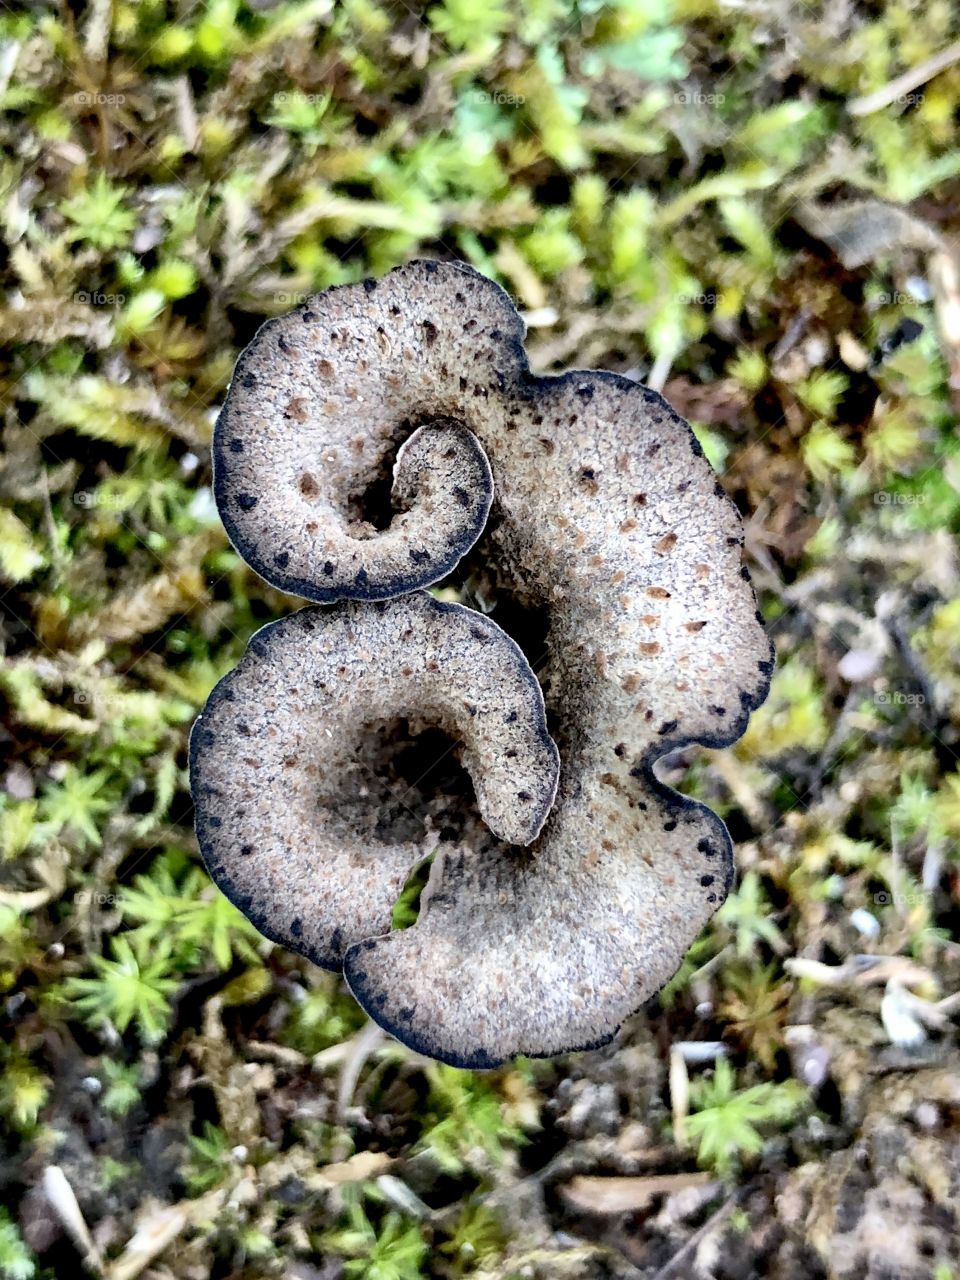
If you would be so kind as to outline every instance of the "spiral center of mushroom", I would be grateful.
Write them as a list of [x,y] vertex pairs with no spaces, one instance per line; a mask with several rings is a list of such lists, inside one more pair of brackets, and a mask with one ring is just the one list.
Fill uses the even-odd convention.
[[439,842],[462,838],[465,824],[481,822],[473,786],[460,760],[460,741],[443,727],[425,722],[422,717],[397,716],[360,724],[348,748],[346,765],[331,778],[329,786],[318,789],[317,803],[324,811],[324,823],[332,834],[339,833],[351,846],[356,840],[374,847],[417,843],[427,849],[432,840]]
[[[406,444],[419,432],[426,430],[439,431],[452,428],[460,433],[469,431],[468,425],[460,419],[424,413],[402,419],[393,430],[371,476],[371,470],[366,464],[344,471],[344,485],[336,499],[350,535],[359,539],[375,537],[388,531],[396,520],[411,508],[416,497],[415,487],[409,484],[401,488],[397,488],[397,476],[402,467],[401,460]],[[351,447],[358,460],[365,463],[369,447],[359,439]]]

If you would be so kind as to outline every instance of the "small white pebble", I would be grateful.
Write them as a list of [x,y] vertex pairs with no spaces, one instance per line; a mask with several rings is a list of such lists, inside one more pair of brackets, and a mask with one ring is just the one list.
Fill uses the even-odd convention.
[[803,353],[809,366],[814,367],[822,365],[826,360],[830,351],[829,345],[826,338],[820,334],[813,334],[803,343]]
[[187,475],[192,474],[197,468],[199,464],[199,458],[193,452],[187,452],[180,460],[180,468],[183,473]]
[[558,314],[554,307],[546,306],[535,309],[521,312],[521,316],[528,328],[543,328],[550,327],[558,321]]
[[912,1049],[919,1047],[928,1037],[922,1024],[914,1017],[905,1000],[903,988],[897,983],[890,981],[887,985],[881,1004],[881,1019],[891,1043],[901,1048]]
[[879,936],[881,928],[880,924],[876,917],[864,908],[857,908],[849,915],[849,921],[862,936],[873,938]]
[[9,796],[15,800],[27,800],[32,799],[35,793],[35,786],[32,774],[21,762],[15,762],[6,773],[4,780],[4,788]]
[[241,1162],[247,1159],[248,1153],[248,1147],[242,1144],[234,1146],[231,1150],[231,1157],[238,1162]]
[[850,649],[839,661],[837,670],[839,675],[848,682],[855,683],[867,680],[876,675],[880,667],[881,655],[866,649]]
[[829,1072],[830,1052],[816,1037],[814,1029],[810,1024],[793,1024],[784,1028],[784,1039],[789,1049],[794,1074],[797,1079],[814,1089],[819,1088],[825,1081]]
[[928,1101],[919,1102],[914,1111],[914,1119],[918,1126],[926,1130],[933,1130],[939,1127],[941,1120],[939,1108],[935,1104]]
[[795,1070],[800,1080],[808,1086],[815,1089],[820,1087],[827,1077],[829,1064],[829,1054],[826,1048],[819,1044],[813,1043],[805,1046],[796,1054]]
[[218,522],[219,518],[213,494],[209,486],[204,486],[197,490],[190,502],[188,509],[189,515],[200,523],[211,524]]
[[102,1083],[99,1078],[92,1076],[85,1076],[81,1082],[81,1087],[90,1094],[96,1096],[102,1091]]
[[700,1064],[714,1061],[718,1058],[727,1054],[726,1046],[720,1041],[687,1041],[675,1043],[674,1047],[680,1054],[685,1062],[692,1064]]

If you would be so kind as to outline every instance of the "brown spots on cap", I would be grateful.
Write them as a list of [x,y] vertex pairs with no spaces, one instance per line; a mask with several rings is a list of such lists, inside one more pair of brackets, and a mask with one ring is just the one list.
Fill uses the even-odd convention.
[[299,490],[305,497],[312,498],[316,497],[320,492],[320,486],[316,478],[312,473],[304,472],[298,477],[298,486]]
[[[315,695],[323,709],[312,737],[299,707],[250,712],[262,690],[250,690],[242,706],[255,730],[228,764],[246,777],[240,804],[216,801],[235,845],[215,863],[247,881],[240,902],[274,903],[284,876],[294,891],[270,926],[281,940],[345,965],[347,981],[368,1013],[408,1043],[460,1066],[492,1066],[518,1052],[545,1054],[604,1039],[661,982],[710,914],[704,858],[691,852],[699,836],[714,835],[718,884],[728,873],[721,825],[700,807],[681,810],[655,786],[655,756],[698,737],[724,740],[761,685],[756,661],[769,659],[725,539],[738,525],[730,500],[712,497],[712,476],[681,423],[659,397],[620,378],[578,374],[538,380],[523,361],[520,323],[504,293],[462,264],[410,264],[375,287],[351,285],[311,298],[312,325],[277,321],[243,359],[263,390],[243,390],[240,372],[214,449],[228,516],[241,489],[260,503],[238,528],[258,531],[267,571],[290,549],[291,581],[313,575],[322,618],[290,640],[285,690],[300,687],[297,703]],[[564,789],[531,854],[502,848],[456,787],[431,798],[431,847],[442,844],[427,907],[413,929],[389,933],[389,910],[409,870],[388,859],[382,833],[349,855],[354,883],[336,886],[345,833],[328,849],[309,837],[281,852],[265,827],[237,835],[238,811],[263,807],[266,787],[284,784],[270,823],[291,804],[337,792],[340,753],[349,760],[384,689],[412,713],[411,726],[431,723],[417,684],[451,700],[455,731],[483,724],[522,735],[530,726],[495,709],[499,677],[473,695],[450,672],[458,656],[442,637],[453,616],[440,608],[437,646],[414,657],[421,633],[404,625],[379,644],[362,631],[362,617],[381,628],[398,602],[414,607],[422,588],[442,579],[447,542],[475,516],[484,462],[496,479],[498,506],[471,563],[497,603],[537,615],[528,637],[566,754]],[[541,802],[541,780],[522,772],[522,744],[501,742],[484,750],[482,768],[503,769],[514,816]],[[345,590],[366,596],[326,670],[308,670],[304,651],[342,607],[328,602]],[[408,446],[419,425],[449,421],[476,432],[481,460],[464,467],[447,442],[421,454]],[[341,743],[330,710],[345,689],[361,708]],[[369,822],[386,829],[375,767],[363,778]],[[349,914],[364,895],[382,895],[387,913],[354,927]],[[269,465],[292,486],[315,468],[316,494],[271,491]],[[478,961],[451,982],[443,955],[472,954]],[[709,649],[728,656],[725,671],[692,636],[710,620]],[[265,762],[257,774],[238,761],[239,751],[256,746]],[[281,331],[301,353],[302,365],[277,350]],[[264,653],[281,650],[276,631],[260,643]],[[390,559],[391,575],[376,576],[380,553]],[[228,440],[243,437],[245,454],[232,454]],[[490,647],[470,630],[465,644]],[[267,738],[265,715],[280,736]]]

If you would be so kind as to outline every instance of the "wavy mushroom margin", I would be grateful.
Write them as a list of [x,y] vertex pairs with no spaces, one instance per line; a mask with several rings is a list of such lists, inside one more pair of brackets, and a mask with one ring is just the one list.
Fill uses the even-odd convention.
[[[396,934],[379,929],[338,949],[348,983],[371,1016],[405,1044],[452,1065],[485,1069],[520,1053],[541,1057],[607,1043],[624,1020],[671,977],[690,943],[727,893],[733,875],[732,841],[719,817],[657,781],[655,760],[685,745],[730,746],[767,694],[775,656],[740,556],[743,538],[739,515],[709,466],[690,428],[657,393],[614,374],[581,370],[538,378],[528,368],[520,318],[502,289],[463,265],[414,262],[377,281],[333,289],[262,329],[241,360],[214,442],[217,497],[234,545],[275,585],[323,600],[340,595],[402,594],[433,581],[443,554],[466,547],[477,531],[457,513],[484,505],[481,457],[494,481],[490,518],[471,555],[520,606],[546,607],[551,619],[550,652],[540,676],[563,761],[556,801],[541,833],[524,853],[471,822],[434,862],[417,925]],[[385,532],[355,525],[356,499],[417,427],[431,433],[399,482],[400,514]],[[331,539],[346,558],[345,578],[330,588],[299,575],[286,548],[313,524],[298,563],[326,569],[315,539]],[[279,491],[269,503],[247,502],[257,475]],[[329,448],[331,489],[308,468],[321,450]],[[282,942],[322,961],[329,951],[285,936]],[[306,514],[282,499],[294,486],[308,499]],[[474,466],[472,486],[458,485],[454,471]],[[259,548],[287,559],[265,566]],[[440,546],[409,541],[440,532]],[[553,933],[540,928],[544,911],[554,917]]]

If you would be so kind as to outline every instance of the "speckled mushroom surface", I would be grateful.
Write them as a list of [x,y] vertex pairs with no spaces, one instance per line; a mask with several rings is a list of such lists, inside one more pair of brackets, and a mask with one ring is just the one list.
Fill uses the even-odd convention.
[[[322,918],[312,942],[282,940],[316,958],[337,954],[331,931],[345,942],[344,973],[359,1001],[396,1037],[430,1055],[461,1066],[490,1066],[517,1054],[553,1054],[609,1040],[622,1021],[665,982],[727,891],[733,871],[730,841],[718,817],[657,783],[655,759],[683,744],[729,745],[744,731],[750,710],[765,698],[774,659],[741,558],[742,524],[688,427],[656,393],[618,376],[589,370],[536,378],[526,365],[521,318],[502,289],[463,265],[414,262],[375,282],[333,289],[262,329],[243,357],[215,436],[216,491],[227,527],[241,552],[274,583],[324,601],[326,589],[347,596],[414,593],[473,546],[463,567],[482,574],[513,613],[546,620],[543,653],[531,653],[561,761],[557,798],[538,837],[525,846],[484,817],[468,799],[457,801],[461,820],[444,824],[417,924],[392,934],[383,923],[361,938],[351,900]],[[416,432],[434,432],[401,481],[404,453],[396,463],[397,515],[382,527],[363,526],[364,495],[383,489],[398,448]],[[327,878],[336,842],[302,858],[303,882]],[[384,891],[370,887],[381,915],[403,881],[399,863],[383,870]],[[194,770],[229,752],[194,733]],[[492,476],[492,505],[481,535],[473,523],[484,499],[481,458]],[[216,866],[201,824],[205,857],[226,888],[238,859]],[[291,672],[310,672],[310,659],[291,655]],[[345,777],[349,748],[328,758]],[[290,716],[276,725],[281,736],[295,733]],[[298,386],[296,412],[281,399]],[[388,655],[367,646],[374,668]],[[322,788],[303,791],[322,807]],[[268,551],[284,565],[261,567]],[[275,911],[266,930],[278,937]],[[221,715],[218,688],[210,712]]]
[[191,783],[197,812],[197,827],[207,864],[223,889],[267,935],[304,951],[318,964],[338,968],[349,944],[390,928],[392,908],[411,869],[427,854],[436,835],[399,788],[390,789],[374,765],[365,761],[363,739],[394,718],[415,716],[443,726],[461,745],[462,761],[474,784],[479,812],[487,827],[505,842],[526,846],[537,836],[553,802],[558,781],[558,750],[547,732],[542,692],[521,650],[492,620],[418,591],[386,603],[305,609],[257,632],[239,666],[219,684],[193,731]]

